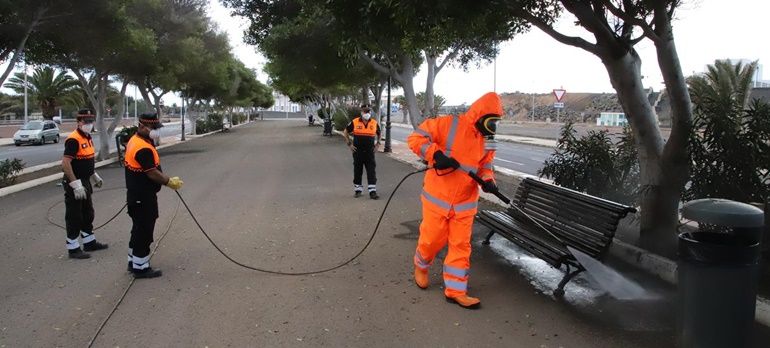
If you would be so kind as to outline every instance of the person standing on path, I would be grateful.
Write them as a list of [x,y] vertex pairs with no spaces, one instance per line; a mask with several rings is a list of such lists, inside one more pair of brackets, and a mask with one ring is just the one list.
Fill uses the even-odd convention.
[[496,125],[504,113],[499,95],[490,92],[484,95],[471,105],[467,113],[459,116],[445,116],[425,120],[407,139],[409,148],[429,164],[432,169],[426,172],[421,196],[423,217],[420,227],[420,232],[414,259],[414,279],[419,288],[426,289],[429,285],[428,270],[438,252],[448,244],[448,251],[443,265],[444,293],[447,301],[456,303],[465,308],[478,308],[481,300],[467,295],[470,262],[472,226],[478,203],[478,184],[467,174],[472,171],[484,180],[483,191],[492,192],[497,190],[494,179],[493,164],[496,148],[493,137],[496,131]]
[[[64,174],[62,181],[62,186],[65,192],[66,247],[68,251],[68,257],[74,259],[87,259],[91,256],[85,251],[95,251],[109,248],[107,244],[97,242],[93,230],[94,211],[92,199],[93,187],[101,188],[104,180],[95,172],[95,152],[91,135],[95,117],[89,109],[80,109],[76,115],[77,127],[68,137],[65,142],[65,148],[62,160],[62,167]],[[82,250],[77,238],[80,237],[82,242]]]
[[[365,104],[361,106],[362,114],[351,121],[347,126],[343,133],[347,144],[353,154],[354,166],[354,197],[360,197],[363,191],[362,178],[364,166],[366,168],[368,189],[369,195],[371,199],[380,199],[377,193],[376,184],[377,181],[375,167],[376,169],[375,154],[379,148],[381,131],[379,124],[376,119],[372,119],[369,105]],[[351,134],[353,135],[353,140],[349,139]]]
[[150,246],[153,241],[153,234],[156,221],[159,216],[157,194],[162,184],[176,190],[182,188],[183,182],[179,177],[169,177],[162,172],[159,155],[155,147],[160,134],[158,130],[162,125],[156,113],[146,113],[139,116],[139,124],[136,134],[130,138],[126,146],[124,166],[127,192],[127,201],[128,213],[132,220],[132,226],[128,252],[128,270],[133,273],[135,278],[154,278],[162,275],[162,270],[150,268]]

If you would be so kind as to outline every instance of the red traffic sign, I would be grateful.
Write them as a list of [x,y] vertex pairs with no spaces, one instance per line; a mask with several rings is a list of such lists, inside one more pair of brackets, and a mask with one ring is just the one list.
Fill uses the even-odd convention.
[[554,88],[553,93],[556,98],[557,102],[560,102],[566,93],[566,90],[562,89],[555,89]]

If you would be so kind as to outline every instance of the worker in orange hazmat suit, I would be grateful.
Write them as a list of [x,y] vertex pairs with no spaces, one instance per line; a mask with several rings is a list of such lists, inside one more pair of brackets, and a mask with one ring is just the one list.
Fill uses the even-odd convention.
[[426,173],[421,196],[423,220],[420,226],[420,233],[414,258],[414,278],[417,285],[424,289],[429,286],[428,270],[438,252],[448,244],[448,252],[444,261],[443,272],[446,299],[465,308],[478,308],[481,300],[467,295],[468,275],[470,264],[472,224],[477,210],[479,185],[467,174],[472,170],[485,181],[481,188],[486,192],[494,192],[497,188],[494,180],[493,163],[496,147],[494,139],[497,123],[503,116],[501,100],[497,94],[489,92],[474,102],[466,113],[458,116],[442,116],[424,121],[407,139],[410,149],[426,161],[432,169]]

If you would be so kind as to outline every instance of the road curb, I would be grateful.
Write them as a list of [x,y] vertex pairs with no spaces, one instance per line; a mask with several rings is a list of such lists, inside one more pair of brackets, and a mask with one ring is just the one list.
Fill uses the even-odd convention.
[[[556,148],[555,144],[546,144],[545,142],[556,142],[551,139],[544,139],[529,137],[523,137],[510,135],[499,134],[495,136],[495,140],[526,145],[542,147],[547,148]],[[395,127],[407,129],[414,129],[409,125],[404,124],[391,122],[391,125]]]
[[[496,140],[505,142],[521,144],[546,148],[550,148],[551,149],[556,148],[556,146],[542,143],[526,141],[526,140],[507,138],[509,136],[505,135],[496,135],[495,138]],[[541,139],[544,141],[549,141],[551,140],[545,139]],[[535,139],[537,138],[532,138]]]
[[[0,197],[3,197],[12,194],[34,187],[47,183],[58,180],[62,178],[62,172],[50,175],[21,183],[1,188],[0,189]],[[60,165],[61,161],[57,161],[26,168],[29,169],[33,169],[35,170],[23,171],[19,174],[28,174],[47,169]],[[118,157],[114,157],[96,163],[95,168],[103,167],[118,162]],[[201,138],[216,133],[221,132],[221,130],[215,131],[203,134],[197,135],[186,140],[185,142]],[[160,145],[157,149],[162,149],[184,143],[180,141],[177,141],[172,143]]]
[[[624,261],[673,285],[677,284],[677,263],[667,258],[650,252],[619,240],[616,237],[610,247],[610,253]],[[765,326],[770,327],[770,300],[761,296],[757,296],[755,316],[756,321]],[[503,175],[520,179],[531,178],[552,183],[548,180],[541,179],[535,176],[504,168],[495,167],[495,172]],[[410,153],[415,160],[406,158],[393,153],[388,154],[390,157],[400,162],[412,165],[416,168],[421,169],[425,167],[420,161],[418,157]],[[498,205],[507,209],[507,205],[501,201],[494,195],[480,191],[480,197],[490,202]]]

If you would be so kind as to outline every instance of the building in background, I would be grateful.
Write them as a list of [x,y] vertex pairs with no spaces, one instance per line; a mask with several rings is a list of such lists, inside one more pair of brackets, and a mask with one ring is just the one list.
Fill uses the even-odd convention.
[[274,90],[273,95],[275,102],[273,106],[267,110],[270,111],[287,112],[300,112],[302,109],[300,104],[293,102],[286,96]]
[[614,126],[616,127],[620,126],[624,126],[628,124],[628,120],[626,118],[625,114],[621,112],[601,112],[599,117],[596,120],[596,126]]

